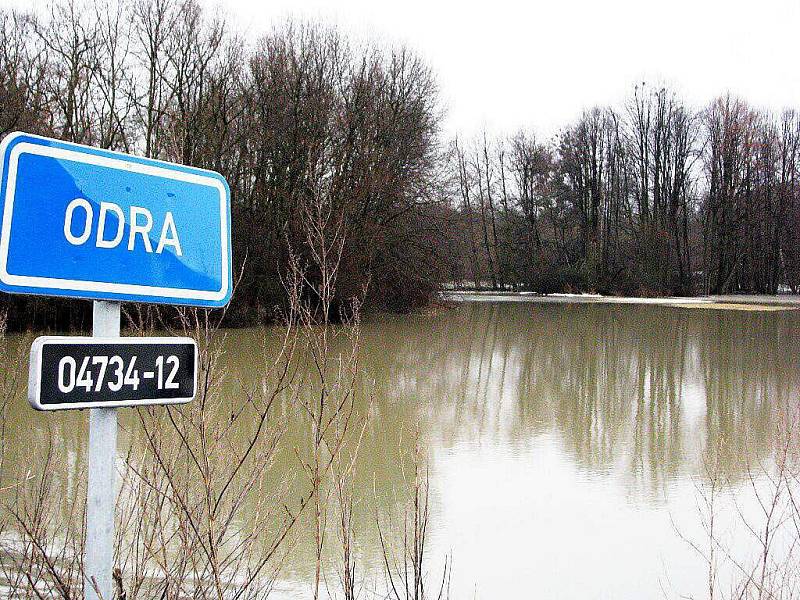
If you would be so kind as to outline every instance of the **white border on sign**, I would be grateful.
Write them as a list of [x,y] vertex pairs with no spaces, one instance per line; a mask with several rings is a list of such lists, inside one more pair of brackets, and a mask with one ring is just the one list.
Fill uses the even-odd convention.
[[[179,299],[222,301],[228,293],[229,273],[229,253],[227,233],[228,229],[226,205],[226,192],[222,182],[213,177],[103,156],[47,146],[42,146],[22,141],[13,147],[10,154],[5,203],[0,234],[0,281],[9,285],[36,288],[127,294],[142,296],[157,296]],[[219,291],[196,290],[139,285],[15,275],[7,272],[7,266],[18,163],[20,156],[24,153],[93,165],[212,187],[219,191],[220,201],[222,284]],[[8,135],[0,149],[1,153],[8,142]]]
[[[192,338],[184,337],[149,337],[145,338],[127,337],[113,337],[109,338],[70,336],[40,336],[32,343],[29,364],[28,393],[28,401],[34,409],[41,411],[76,409],[83,409],[131,407],[147,405],[163,405],[188,403],[196,397],[198,381],[197,377],[199,356],[197,343]],[[193,390],[191,397],[162,399],[142,399],[113,402],[92,402],[49,404],[41,404],[42,348],[48,344],[71,345],[96,345],[107,344],[112,345],[145,344],[176,345],[191,344],[194,348],[194,355]]]

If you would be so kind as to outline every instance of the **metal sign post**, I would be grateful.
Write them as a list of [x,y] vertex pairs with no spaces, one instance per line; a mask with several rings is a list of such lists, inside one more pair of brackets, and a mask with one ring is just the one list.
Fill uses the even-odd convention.
[[198,348],[194,339],[183,337],[120,337],[120,305],[115,302],[95,301],[93,308],[93,337],[43,336],[34,340],[30,356],[28,396],[33,408],[43,411],[90,408],[90,427],[88,461],[87,528],[85,567],[86,598],[93,600],[112,598],[112,573],[113,565],[117,407],[161,404],[179,404],[192,401],[197,389]]
[[32,344],[28,396],[36,410],[90,409],[87,505],[87,534],[84,565],[86,599],[112,600],[117,420],[117,407],[190,402],[197,388],[197,343],[187,338],[120,338],[120,301],[216,308],[227,306],[232,294],[231,202],[229,186],[222,175],[210,171],[18,132],[5,136],[0,143],[0,292],[93,300],[93,338],[42,336]]
[[[112,587],[115,499],[115,471],[117,428],[117,408],[96,408],[90,410],[87,500],[87,530],[85,564],[85,587],[87,600],[109,600],[113,598]],[[95,301],[93,305],[93,337],[120,337],[120,304],[115,302]]]

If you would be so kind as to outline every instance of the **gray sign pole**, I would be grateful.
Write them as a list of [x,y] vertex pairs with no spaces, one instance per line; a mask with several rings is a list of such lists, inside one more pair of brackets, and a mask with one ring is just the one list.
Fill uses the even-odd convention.
[[[115,470],[117,427],[117,408],[96,408],[90,410],[89,450],[88,455],[87,522],[87,533],[85,554],[86,600],[113,600],[112,583],[115,501]],[[116,302],[94,301],[93,310],[93,337],[120,337],[120,304]],[[95,589],[95,582],[99,593]]]

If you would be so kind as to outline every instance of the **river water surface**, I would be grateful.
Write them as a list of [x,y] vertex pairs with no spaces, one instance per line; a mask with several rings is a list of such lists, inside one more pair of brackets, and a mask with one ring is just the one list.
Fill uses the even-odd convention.
[[[707,566],[686,540],[703,544],[702,507],[698,499],[710,463],[724,472],[724,486],[732,495],[748,488],[747,466],[768,463],[773,452],[774,431],[800,394],[800,311],[718,310],[714,308],[522,302],[465,302],[429,315],[369,317],[363,325],[362,366],[370,385],[373,405],[358,464],[356,519],[364,529],[357,542],[365,580],[380,572],[382,558],[374,530],[374,509],[382,515],[398,511],[396,506],[382,506],[403,484],[408,463],[396,456],[417,429],[430,472],[429,576],[436,581],[446,556],[452,556],[451,598],[605,598],[626,599],[702,597],[707,583]],[[66,467],[65,478],[82,463],[86,437],[86,414],[37,415],[21,399],[9,413],[25,433],[11,443],[10,461],[25,462],[25,447],[49,428],[74,452],[74,462]],[[248,378],[255,349],[261,347],[265,329],[227,331],[225,363],[230,378]],[[302,531],[276,586],[274,597],[305,597],[311,570]],[[747,501],[731,502],[720,520],[732,553],[746,557],[755,546],[746,529],[737,524],[739,512],[748,513]],[[295,469],[288,461],[275,468]]]

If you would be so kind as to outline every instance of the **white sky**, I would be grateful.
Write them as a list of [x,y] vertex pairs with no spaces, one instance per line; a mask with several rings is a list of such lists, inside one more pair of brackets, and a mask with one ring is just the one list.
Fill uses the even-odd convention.
[[[388,2],[377,0],[201,0],[208,7],[220,6],[236,27],[254,38],[287,17],[308,18],[334,24],[357,38],[409,46],[427,60],[437,74],[446,113],[445,132],[474,135],[485,129],[502,135],[522,127],[533,128],[541,138],[552,134],[592,105],[620,104],[638,81],[671,85],[691,106],[700,106],[728,90],[760,107],[778,110],[789,106],[800,107],[800,0],[558,0],[519,2],[508,0],[461,1],[411,0]],[[28,0],[0,0],[21,8],[32,3]]]
[[620,103],[638,81],[670,84],[692,105],[701,105],[728,89],[760,107],[775,109],[800,105],[800,0],[559,0],[520,2],[506,0],[462,1],[410,0],[387,3],[376,0],[224,0],[221,5],[230,18],[254,36],[287,16],[312,18],[335,24],[358,37],[408,45],[424,57],[437,73],[447,114],[445,131],[473,135],[482,129],[507,134],[521,126],[534,128],[541,136],[550,135],[593,104]]

